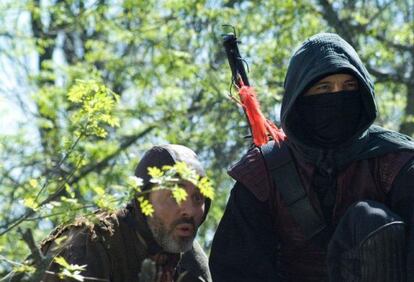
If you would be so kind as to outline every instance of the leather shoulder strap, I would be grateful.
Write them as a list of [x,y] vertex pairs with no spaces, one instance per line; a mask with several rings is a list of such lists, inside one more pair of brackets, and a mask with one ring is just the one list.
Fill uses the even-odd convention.
[[270,192],[270,181],[268,178],[268,174],[264,159],[258,147],[254,147],[249,150],[240,160],[229,168],[228,173],[232,178],[241,183],[250,191],[253,193],[253,194],[259,201],[264,202],[268,200]]
[[273,140],[260,148],[274,186],[277,187],[277,190],[292,216],[302,229],[306,239],[310,239],[325,228],[325,223],[323,219],[316,211],[313,207],[303,186],[290,151],[285,142],[281,142],[280,147]]

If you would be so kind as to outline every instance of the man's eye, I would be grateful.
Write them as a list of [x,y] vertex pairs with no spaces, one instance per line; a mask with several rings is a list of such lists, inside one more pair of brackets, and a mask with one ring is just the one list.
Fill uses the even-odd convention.
[[315,90],[318,92],[326,92],[330,90],[330,89],[329,85],[325,84],[326,85],[321,85],[316,88]]
[[351,90],[359,89],[358,88],[358,83],[356,82],[351,82],[349,83],[348,83],[345,85],[346,89]]
[[166,200],[169,202],[174,202],[175,204],[176,200],[172,194],[172,192],[169,196],[169,198],[168,196]]
[[328,89],[328,85],[320,85],[322,86],[318,86],[317,89]]
[[193,201],[198,204],[200,204],[204,203],[205,199],[205,197],[200,194],[195,194],[197,195],[193,195]]

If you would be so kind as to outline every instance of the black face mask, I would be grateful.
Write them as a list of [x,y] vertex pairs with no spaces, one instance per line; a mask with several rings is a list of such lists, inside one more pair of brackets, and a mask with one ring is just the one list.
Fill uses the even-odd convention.
[[302,96],[297,99],[295,106],[299,116],[301,129],[305,131],[308,142],[324,147],[334,147],[349,140],[355,134],[359,127],[363,107],[361,97],[360,91],[340,91],[340,92],[321,94],[316,95]]

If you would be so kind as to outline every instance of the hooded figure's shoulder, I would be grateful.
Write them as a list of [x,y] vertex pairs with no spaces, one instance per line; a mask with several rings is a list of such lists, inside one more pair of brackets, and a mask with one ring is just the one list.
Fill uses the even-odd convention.
[[385,155],[391,153],[403,152],[405,151],[410,152],[414,152],[414,139],[404,134],[394,131],[386,129],[376,125],[372,125],[368,130],[368,141],[364,144],[364,148],[359,156],[359,159],[366,159]]
[[268,199],[272,186],[266,161],[264,155],[265,151],[269,151],[270,154],[274,155],[278,153],[283,146],[285,141],[282,141],[280,145],[272,141],[261,147],[254,146],[247,151],[238,162],[229,167],[228,173],[232,178],[241,183],[249,190],[252,192],[257,199],[263,202]]

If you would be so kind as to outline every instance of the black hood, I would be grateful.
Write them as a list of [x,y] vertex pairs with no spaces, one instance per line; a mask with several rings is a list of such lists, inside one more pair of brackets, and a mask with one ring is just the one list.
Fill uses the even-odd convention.
[[[143,180],[143,190],[147,190],[151,187],[150,178],[151,178],[148,172],[148,167],[156,167],[161,169],[164,166],[169,165],[173,165],[177,162],[184,162],[191,169],[195,170],[198,175],[202,177],[207,176],[202,166],[195,153],[190,149],[182,145],[172,144],[166,144],[168,145],[155,146],[146,152],[142,158],[137,166],[135,171],[135,175]],[[203,221],[205,220],[211,204],[211,200],[206,197],[205,211]]]
[[316,163],[323,157],[321,155],[327,154],[327,149],[319,148],[309,144],[305,144],[298,125],[301,121],[295,109],[295,100],[314,83],[326,76],[337,73],[346,73],[351,74],[356,77],[359,81],[363,104],[363,119],[356,134],[349,140],[331,153],[335,163],[343,163],[352,155],[358,154],[361,148],[366,141],[367,130],[373,123],[377,115],[377,109],[375,101],[373,84],[367,71],[353,47],[336,34],[326,33],[321,33],[313,36],[304,42],[296,51],[290,60],[284,84],[285,91],[282,103],[281,114],[282,127],[288,138],[288,142],[293,149],[299,152],[299,155],[309,161]]

